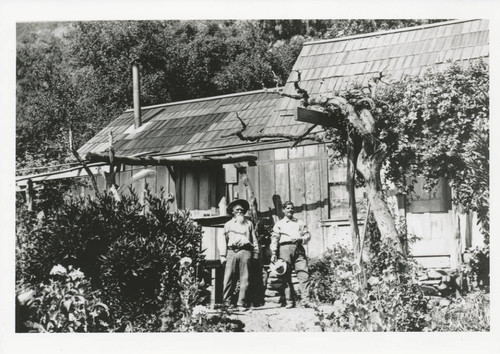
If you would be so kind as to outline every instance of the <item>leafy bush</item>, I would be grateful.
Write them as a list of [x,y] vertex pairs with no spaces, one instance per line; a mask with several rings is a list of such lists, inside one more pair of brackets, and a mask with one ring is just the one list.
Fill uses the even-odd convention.
[[210,316],[208,308],[202,305],[205,291],[203,284],[198,281],[190,258],[186,257],[180,260],[180,278],[179,282],[180,290],[180,298],[181,300],[179,309],[175,309],[170,305],[163,314],[168,316],[162,318],[162,331],[187,332],[242,332],[244,325],[241,321],[229,318],[223,313]]
[[64,267],[71,265],[82,270],[88,276],[93,288],[102,290],[102,297],[116,317],[116,324],[131,324],[134,329],[153,331],[161,327],[160,311],[169,303],[176,309],[180,308],[179,261],[182,257],[190,257],[197,272],[197,277],[201,277],[199,265],[203,258],[200,249],[202,233],[200,228],[193,223],[186,212],[170,212],[166,200],[148,193],[146,197],[146,207],[140,204],[134,192],[129,196],[123,195],[121,201],[117,201],[110,195],[104,194],[93,199],[72,198],[53,204],[45,210],[41,218],[32,213],[18,212],[17,238],[18,242],[18,279],[32,285],[49,281],[48,275],[53,264],[60,264]]
[[321,258],[311,259],[309,266],[310,278],[310,285],[311,291],[316,299],[321,302],[329,303],[333,303],[344,290],[354,287],[351,283],[353,280],[353,252],[346,246],[339,244],[332,249],[326,251]]
[[[51,277],[49,283],[40,283],[35,290],[20,292],[18,299],[18,313],[24,310],[23,323],[17,325],[18,329],[22,326],[24,331],[51,332],[99,332],[108,331],[110,327],[110,315],[108,307],[98,298],[99,292],[92,291],[90,284],[85,278],[84,274],[80,271],[71,267],[66,268],[60,265],[53,267],[50,273]],[[19,300],[23,296],[30,299]]]
[[480,291],[471,293],[463,297],[459,297],[442,306],[438,305],[433,307],[430,313],[430,324],[428,328],[429,331],[490,331],[490,305],[489,294]]
[[[361,287],[352,271],[353,267],[352,254],[345,251],[332,251],[321,261],[314,262],[313,285],[313,294],[319,300],[333,303],[333,311],[327,315],[318,312],[319,318],[319,325],[325,330],[330,327],[337,327],[344,330],[357,331],[423,331],[428,321],[427,308],[427,301],[417,282],[415,268],[412,262],[407,260],[398,252],[393,240],[386,239],[381,241],[374,238],[370,247],[376,251],[366,265],[366,274],[370,275],[368,279],[366,288]],[[335,259],[336,255],[343,255],[342,258]],[[324,269],[322,274],[318,269]]]

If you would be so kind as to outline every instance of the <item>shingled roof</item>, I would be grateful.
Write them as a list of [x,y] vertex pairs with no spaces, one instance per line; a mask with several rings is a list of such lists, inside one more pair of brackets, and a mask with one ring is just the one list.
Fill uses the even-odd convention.
[[204,152],[223,148],[229,150],[233,148],[239,148],[243,145],[252,145],[252,143],[245,142],[234,136],[222,138],[223,136],[241,130],[241,125],[237,115],[249,125],[244,134],[255,135],[268,124],[269,117],[274,110],[280,97],[276,90],[268,92],[261,90],[256,91],[177,102],[142,108],[142,126],[134,130],[134,115],[133,110],[127,110],[78,150],[82,156],[88,152],[103,152],[109,147],[108,134],[111,130],[114,137],[114,147],[117,154],[124,155],[134,155],[149,152],[153,155],[174,155],[197,152]]
[[[311,96],[326,95],[345,90],[352,84],[366,85],[369,80],[383,71],[387,81],[398,81],[405,75],[420,76],[430,67],[440,70],[450,66],[451,62],[462,61],[463,62],[481,58],[488,63],[489,42],[488,20],[464,20],[443,22],[434,24],[329,40],[317,41],[305,43],[283,90],[284,94],[295,94],[294,83],[297,79],[297,70],[301,73],[300,87],[308,91]],[[284,96],[280,101],[276,116],[291,116],[298,102]]]
[[[300,86],[313,95],[325,95],[344,90],[352,83],[364,84],[375,75],[383,71],[388,80],[399,80],[404,74],[420,75],[429,67],[442,68],[449,66],[451,61],[467,61],[483,57],[486,62],[489,54],[488,20],[465,20],[438,23],[429,25],[305,43],[283,90],[287,94],[295,94],[293,83],[297,78],[297,69],[301,72]],[[108,132],[113,131],[116,152],[125,156],[150,152],[155,155],[174,155],[223,150],[239,150],[261,144],[243,141],[234,136],[225,138],[221,136],[240,130],[241,125],[235,114],[240,116],[248,126],[245,134],[298,134],[306,129],[308,125],[294,119],[295,108],[299,105],[299,101],[280,95],[275,92],[254,91],[243,93],[192,100],[142,108],[143,126],[136,130],[133,121],[133,110],[126,111],[89,141],[78,152],[83,155],[88,152],[104,152],[108,147]]]

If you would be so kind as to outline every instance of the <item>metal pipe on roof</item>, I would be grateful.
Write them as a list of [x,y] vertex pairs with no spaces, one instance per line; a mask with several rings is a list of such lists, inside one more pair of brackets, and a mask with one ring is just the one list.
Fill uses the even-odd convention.
[[140,79],[139,70],[137,62],[133,62],[132,65],[133,87],[134,114],[134,122],[135,130],[141,126],[141,116],[140,93]]

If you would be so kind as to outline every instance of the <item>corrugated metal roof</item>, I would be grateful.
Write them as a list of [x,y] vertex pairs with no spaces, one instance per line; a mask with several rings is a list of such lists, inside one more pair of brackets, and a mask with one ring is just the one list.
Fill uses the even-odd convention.
[[[297,77],[296,69],[301,71],[300,86],[313,95],[327,95],[347,88],[354,83],[365,83],[374,75],[384,70],[387,80],[396,80],[405,75],[420,75],[430,66],[441,68],[449,66],[448,60],[464,61],[489,56],[488,20],[465,20],[448,22],[328,40],[305,43],[283,90],[286,94],[296,94],[293,84]],[[101,152],[108,148],[108,132],[113,131],[116,153],[128,155],[154,151],[164,154],[183,154],[224,149],[236,150],[259,144],[241,141],[236,137],[221,137],[239,130],[241,126],[236,114],[248,125],[246,134],[268,133],[299,134],[311,125],[294,121],[294,111],[299,101],[279,95],[275,92],[256,91],[164,104],[142,108],[143,127],[138,132],[134,128],[133,110],[127,110],[78,150],[82,156],[88,152]]]

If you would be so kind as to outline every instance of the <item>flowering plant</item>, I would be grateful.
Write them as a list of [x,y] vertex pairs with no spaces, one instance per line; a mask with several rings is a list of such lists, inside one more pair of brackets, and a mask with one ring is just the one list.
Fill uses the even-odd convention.
[[109,331],[109,320],[110,314],[107,306],[103,303],[99,301],[97,292],[92,292],[89,283],[81,271],[70,266],[66,268],[60,265],[55,265],[50,272],[51,278],[49,284],[41,283],[38,288],[34,291],[29,307],[33,310],[26,327],[39,332],[92,332]]

